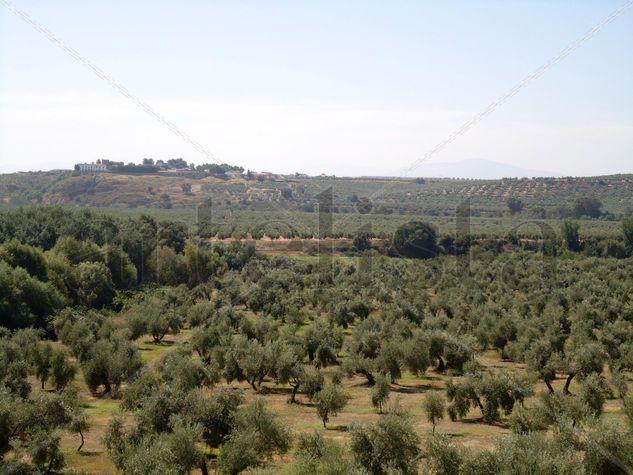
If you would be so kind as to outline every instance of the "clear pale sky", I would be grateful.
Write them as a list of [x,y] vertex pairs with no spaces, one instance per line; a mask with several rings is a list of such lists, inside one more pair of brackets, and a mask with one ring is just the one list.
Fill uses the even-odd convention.
[[[257,170],[353,175],[382,174],[396,175],[511,87],[626,2],[622,1],[325,1],[109,1],[13,1],[14,5],[28,14],[213,153],[218,160]],[[73,163],[105,158],[127,161],[176,158],[202,163],[210,160],[164,127],[0,4],[0,172],[73,167]],[[633,11],[631,7],[592,39],[433,158],[434,162],[479,158],[571,175],[591,175],[633,171]]]

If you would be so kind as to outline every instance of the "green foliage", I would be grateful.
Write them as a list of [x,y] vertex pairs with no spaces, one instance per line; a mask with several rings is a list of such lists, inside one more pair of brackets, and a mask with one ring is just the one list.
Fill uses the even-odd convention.
[[383,374],[381,373],[376,376],[376,383],[372,389],[371,396],[372,405],[377,408],[380,413],[382,413],[383,408],[389,399],[391,378],[390,374]]
[[598,199],[594,197],[583,197],[577,199],[574,203],[573,209],[574,215],[577,218],[587,217],[592,218],[599,218],[602,214],[601,207],[602,209],[602,202]]
[[337,362],[336,356],[342,345],[342,334],[338,332],[336,327],[328,324],[321,320],[315,320],[305,330],[303,336],[303,344],[309,360],[314,363],[318,367],[326,367]]
[[26,270],[32,276],[41,281],[46,281],[48,276],[48,266],[46,260],[42,251],[38,248],[21,243],[15,239],[6,242],[0,246],[0,260],[4,261],[12,267],[20,267]]
[[579,224],[573,221],[565,220],[562,226],[561,231],[563,242],[567,249],[575,252],[580,250],[581,246],[579,238]]
[[172,249],[178,253],[183,253],[189,233],[186,224],[181,222],[163,220],[158,225],[158,246]]
[[184,256],[177,254],[174,249],[167,247],[156,247],[148,257],[145,278],[146,281],[156,283],[162,285],[169,285],[174,286],[187,282],[187,269]]
[[136,374],[142,365],[140,355],[136,346],[119,334],[109,339],[102,339],[95,342],[80,363],[86,384],[93,393],[103,386],[104,393],[108,394],[112,392],[117,393],[121,384]]
[[569,338],[565,343],[565,356],[563,364],[568,374],[567,379],[565,383],[564,392],[569,393],[569,389],[572,379],[577,376],[581,378],[584,378],[592,374],[601,374],[607,355],[603,346],[599,342],[589,341],[581,337],[577,339]]
[[255,467],[261,464],[262,462],[256,448],[257,440],[257,435],[252,432],[233,432],[223,446],[218,461],[220,469],[220,473],[236,475],[250,467]]
[[324,378],[321,372],[317,369],[313,371],[305,371],[299,381],[302,392],[306,394],[310,400],[314,399],[315,395],[319,393],[323,388],[325,383]]
[[64,389],[67,385],[73,381],[77,372],[77,366],[68,360],[65,352],[61,349],[55,349],[50,356],[50,381],[57,391]]
[[65,463],[63,454],[60,448],[61,433],[57,431],[52,432],[38,431],[33,434],[32,439],[28,448],[28,452],[33,464],[42,473],[50,473],[58,470],[64,467]]
[[53,349],[51,344],[48,342],[36,342],[35,346],[33,349],[32,363],[35,375],[41,384],[41,388],[44,389],[45,384],[49,377],[51,370]]
[[91,241],[82,241],[66,236],[59,239],[51,252],[47,255],[49,267],[50,280],[66,295],[78,305],[96,308],[110,305],[117,289],[126,289],[136,284],[137,272],[129,257],[121,247],[107,244],[101,247]]
[[532,342],[523,357],[527,364],[528,369],[538,375],[546,384],[550,392],[555,392],[550,383],[556,378],[556,370],[559,357],[551,343],[547,338],[542,338]]
[[72,287],[76,303],[91,308],[101,308],[111,304],[116,292],[114,286],[109,269],[102,262],[81,262],[75,269],[72,278],[73,282]]
[[623,404],[624,412],[627,418],[627,421],[632,428],[633,428],[633,394],[628,394],[624,397],[623,402]]
[[447,397],[450,403],[448,407],[448,413],[452,421],[466,416],[471,407],[477,407],[481,412],[486,422],[492,422],[499,419],[501,409],[507,416],[511,413],[517,401],[522,404],[525,399],[533,393],[529,381],[514,372],[499,371],[482,373],[468,376],[458,383],[451,381],[447,384]]
[[370,236],[366,233],[360,233],[355,236],[353,240],[353,244],[354,248],[358,251],[365,251],[371,248]]
[[136,339],[145,334],[149,334],[152,336],[154,343],[160,343],[167,334],[178,334],[183,324],[183,319],[178,309],[170,306],[165,300],[158,297],[148,297],[140,302],[130,310],[130,314],[128,316],[127,323],[132,339]]
[[440,393],[436,391],[428,392],[423,403],[423,408],[428,421],[432,424],[434,433],[437,422],[444,418],[446,402]]
[[592,373],[583,380],[580,392],[578,396],[581,403],[587,406],[594,416],[599,416],[603,411],[604,405],[609,394],[609,389],[603,377],[595,373]]
[[526,434],[537,431],[544,430],[546,426],[538,410],[527,409],[522,406],[515,406],[508,420],[508,424],[515,434]]
[[354,464],[346,454],[344,448],[334,441],[324,439],[319,433],[314,432],[310,434],[299,434],[297,444],[297,456],[298,460],[290,467],[290,474],[295,475],[306,475],[310,474],[325,475],[360,475],[364,473],[362,469]]
[[347,404],[350,398],[349,394],[339,386],[332,383],[326,383],[321,390],[314,395],[313,400],[317,410],[317,414],[322,421],[325,429],[331,416],[336,416]]
[[4,335],[0,334],[0,389],[23,398],[27,398],[31,390],[30,384],[27,379],[29,367],[29,362],[25,353],[25,348],[20,345],[16,336],[10,337],[9,334]]
[[437,475],[460,475],[460,470],[463,463],[463,458],[462,454],[458,448],[450,439],[448,435],[442,434],[434,434],[427,440],[425,454],[428,460],[429,466],[433,473]]
[[281,344],[278,349],[275,358],[275,362],[273,371],[277,384],[289,384],[293,387],[289,403],[296,403],[296,395],[300,388],[306,376],[306,370],[303,364],[302,357],[302,353],[300,347],[293,347],[287,344]]
[[506,203],[512,215],[514,215],[521,212],[524,206],[523,202],[518,198],[514,197],[511,197],[507,199]]
[[633,254],[633,216],[623,219],[622,226],[622,230],[627,248],[630,254]]
[[106,245],[101,248],[103,255],[104,263],[109,269],[113,284],[118,289],[129,289],[135,286],[137,281],[137,271],[127,254],[123,251],[121,247],[112,245]]
[[92,347],[93,343],[102,338],[108,338],[113,335],[115,329],[113,321],[105,313],[93,310],[83,311],[70,308],[66,308],[58,312],[53,322],[55,331],[60,340],[71,349],[71,354],[81,361],[87,358],[87,356]]
[[486,475],[492,473],[538,473],[557,474],[598,473],[590,471],[586,472],[582,459],[576,451],[573,445],[559,438],[552,440],[539,432],[522,435],[513,435],[499,440],[494,450],[475,451],[461,450],[454,445],[446,435],[435,435],[428,441],[426,453],[432,473],[448,475]]
[[428,224],[422,222],[414,221],[400,227],[395,233],[393,239],[393,244],[398,253],[402,256],[413,258],[429,258],[438,256],[437,239],[437,232],[435,228]]
[[[24,460],[28,457],[29,462],[41,473],[49,473],[64,468],[64,456],[59,444],[63,430],[69,430],[76,419],[82,417],[82,413],[76,393],[72,391],[65,391],[58,393],[42,393],[33,399],[26,399],[16,395],[12,395],[3,388],[0,388],[0,472],[5,473],[30,473],[29,467],[23,463],[17,466],[14,462]],[[8,462],[5,466],[4,455],[11,449],[13,462]]]
[[418,473],[417,465],[420,452],[420,440],[409,418],[406,414],[392,412],[385,414],[377,423],[367,426],[354,426],[351,433],[351,448],[357,463],[371,474],[379,475],[391,473],[412,474]]
[[404,361],[409,371],[416,375],[424,374],[427,369],[431,364],[430,343],[429,339],[425,333],[421,331],[416,331],[409,340],[405,341],[403,346],[404,356]]
[[203,428],[203,439],[208,445],[216,447],[220,445],[226,440],[234,425],[235,416],[238,408],[243,403],[243,398],[241,392],[230,388],[216,388],[208,397],[200,391],[195,391],[187,395],[186,415],[194,421],[200,423]]
[[20,267],[13,268],[4,261],[0,261],[0,326],[12,329],[31,327],[38,327],[42,328],[46,326],[46,319],[63,305],[63,299],[50,283],[45,283],[29,275],[27,271]]
[[202,430],[199,425],[188,423],[179,419],[174,421],[172,432],[159,434],[154,433],[144,434],[129,433],[124,429],[121,419],[113,419],[110,423],[104,438],[104,444],[120,472],[126,474],[153,473],[178,474],[191,472],[195,468],[206,467],[206,460],[204,455],[197,445]]
[[583,459],[583,464],[587,473],[603,475],[612,474],[623,474],[629,471],[629,467],[633,465],[633,435],[630,431],[624,432],[617,427],[603,423],[599,423],[588,431],[587,437],[583,445],[585,452]]
[[236,417],[234,427],[227,441],[222,447],[218,461],[221,473],[236,474],[249,467],[260,465],[265,459],[269,459],[276,454],[283,454],[288,451],[290,443],[290,434],[287,428],[276,420],[275,416],[266,410],[262,399],[258,398],[252,403],[239,411]]
[[227,269],[226,262],[215,252],[190,244],[186,244],[184,252],[184,257],[187,271],[189,288],[207,282],[211,277],[222,275]]
[[[410,463],[421,471],[433,466],[450,473],[511,473],[513,467],[533,466],[545,472],[548,467],[534,457],[540,451],[553,465],[552,473],[609,473],[617,470],[588,449],[588,440],[603,440],[626,458],[628,434],[613,424],[613,435],[596,427],[609,392],[602,375],[606,366],[621,382],[613,385],[621,397],[627,393],[624,377],[633,367],[631,260],[599,258],[612,243],[602,238],[587,238],[584,232],[608,221],[583,222],[583,254],[558,256],[553,248],[538,254],[543,242],[517,238],[512,248],[492,237],[472,242],[468,273],[461,257],[446,256],[424,260],[393,259],[372,252],[371,266],[362,266],[348,257],[334,257],[327,271],[310,257],[263,256],[240,244],[210,244],[191,239],[183,255],[183,228],[166,224],[160,247],[155,247],[159,226],[153,218],[117,219],[97,227],[74,211],[56,234],[36,236],[16,222],[8,222],[28,242],[47,242],[45,283],[19,267],[2,262],[0,310],[12,319],[28,315],[21,325],[35,324],[54,332],[64,346],[39,342],[44,332],[0,330],[0,446],[5,453],[16,450],[26,468],[36,458],[43,472],[57,463],[55,433],[84,434],[90,422],[81,412],[66,412],[60,398],[72,388],[76,369],[65,351],[75,357],[92,392],[115,394],[122,383],[126,423],[108,435],[112,456],[121,472],[183,473],[204,468],[208,457],[219,449],[222,470],[229,473],[261,466],[265,461],[288,450],[283,428],[274,430],[263,406],[246,417],[240,388],[214,387],[220,380],[245,381],[261,393],[287,391],[313,401],[323,424],[346,404],[345,391],[339,387],[342,372],[362,374],[373,387],[365,393],[380,410],[384,407],[391,378],[400,379],[405,371],[419,376],[435,365],[438,372],[461,376],[447,384],[448,414],[453,420],[480,411],[485,422],[508,424],[516,434],[481,454],[445,447],[445,454]],[[301,441],[293,473],[392,473],[405,471],[390,459],[392,438],[383,426],[373,432],[366,428],[358,439],[365,462],[353,461],[339,446],[317,439]],[[552,386],[557,375],[566,375],[565,388],[524,407],[535,382],[517,372],[483,368],[475,359],[475,353],[493,347],[506,360],[526,364],[530,375]],[[143,369],[133,338],[150,333],[156,342],[188,325],[192,334],[167,351],[151,351],[152,361]],[[61,304],[37,319],[27,307],[36,300],[21,294],[18,287],[29,280],[59,293]],[[103,299],[99,284],[108,273],[116,299]],[[30,389],[35,378],[57,388],[57,393]],[[325,384],[320,368],[341,364],[330,371],[332,383]],[[139,291],[117,292],[139,278]],[[189,271],[201,263],[204,271],[190,280]],[[22,213],[15,216],[44,220],[44,215]],[[12,436],[17,423],[31,428]],[[549,446],[545,447],[539,432],[546,429]],[[428,404],[434,415],[443,414],[438,405]],[[398,426],[389,413],[380,419]],[[7,223],[0,220],[0,231],[6,237]],[[121,264],[115,280],[113,259]],[[152,264],[164,260],[173,270]],[[453,242],[445,241],[452,253],[458,253]],[[293,186],[293,201],[301,191]]]
[[224,371],[227,382],[235,380],[241,381],[246,380],[256,391],[266,376],[275,368],[275,348],[271,343],[263,344],[254,339],[249,339],[241,335],[239,338],[235,339],[227,350],[224,356]]
[[555,425],[561,430],[567,427],[577,425],[588,417],[589,413],[588,409],[579,398],[571,397],[561,393],[554,393],[552,394],[541,394],[537,411],[537,415],[544,424]]

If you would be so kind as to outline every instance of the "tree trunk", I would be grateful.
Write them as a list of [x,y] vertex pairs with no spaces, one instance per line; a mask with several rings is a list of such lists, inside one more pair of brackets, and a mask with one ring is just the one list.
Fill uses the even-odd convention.
[[550,382],[546,380],[544,381],[547,387],[550,394],[553,394],[555,392],[553,387],[552,387]]
[[253,381],[249,381],[249,382],[251,386],[254,390],[255,391],[256,391],[257,393],[258,389],[255,383],[255,380],[251,380]]
[[357,371],[359,373],[366,377],[370,386],[374,386],[376,382],[375,378],[369,371],[362,369]]
[[208,475],[208,470],[207,466],[206,459],[203,458],[200,465],[200,468],[202,475]]
[[81,451],[82,447],[83,447],[85,442],[83,433],[80,429],[79,431],[79,434],[81,439],[81,443],[77,450],[79,452]]
[[112,388],[111,389],[111,385],[109,381],[106,381],[104,384],[104,395],[110,393]]
[[48,464],[47,471],[46,470],[46,475],[48,475],[50,474],[52,470],[52,466],[55,460],[55,455],[53,455],[50,460]]
[[479,397],[475,397],[477,398],[475,400],[483,416],[485,414],[484,409],[484,407]]
[[445,370],[445,364],[441,356],[439,355],[437,355],[438,361],[437,371],[443,373]]
[[569,387],[572,381],[576,374],[577,373],[570,373],[567,378],[565,384],[564,389],[563,387],[563,392],[568,395],[571,394],[569,390]]
[[291,396],[289,402],[292,403],[296,403],[296,395],[298,391],[300,385],[296,384],[298,385],[293,385]]

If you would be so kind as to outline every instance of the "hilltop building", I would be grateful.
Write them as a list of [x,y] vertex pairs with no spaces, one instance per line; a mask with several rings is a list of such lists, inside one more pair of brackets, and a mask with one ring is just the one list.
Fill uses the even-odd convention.
[[80,163],[75,165],[75,170],[82,172],[107,172],[108,170],[107,165],[100,163]]

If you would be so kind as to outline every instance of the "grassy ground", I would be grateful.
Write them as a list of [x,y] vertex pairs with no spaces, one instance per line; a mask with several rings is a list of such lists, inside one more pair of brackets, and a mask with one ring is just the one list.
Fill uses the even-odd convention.
[[[304,395],[297,395],[298,404],[288,404],[291,387],[277,385],[270,379],[265,380],[259,391],[255,392],[247,383],[234,383],[230,386],[242,389],[247,403],[258,397],[263,397],[268,408],[276,414],[295,433],[316,431],[325,437],[346,443],[351,425],[376,422],[381,416],[371,405],[371,391],[363,377],[343,378],[342,384],[351,396],[349,403],[339,415],[332,417],[326,429],[318,417],[314,406]],[[83,381],[83,375],[79,372],[74,383],[79,392],[91,424],[89,432],[85,434],[85,444],[81,452],[76,452],[81,440],[77,434],[66,434],[62,440],[62,447],[66,456],[68,471],[83,471],[87,473],[102,474],[117,473],[104,448],[102,440],[108,423],[114,415],[118,415],[131,422],[134,415],[121,411],[120,399],[92,395]],[[432,427],[426,418],[421,405],[429,391],[444,391],[450,376],[429,371],[421,377],[406,373],[391,387],[390,404],[397,403],[410,413],[415,427],[424,443],[431,433]],[[451,422],[447,417],[437,425],[436,430],[449,435],[464,446],[477,450],[492,448],[500,437],[506,436],[511,432],[503,422],[492,425],[484,423],[478,410],[473,409],[462,421]],[[163,355],[188,341],[191,337],[191,330],[185,329],[176,335],[167,335],[160,344],[154,343],[149,335],[138,338],[137,344],[144,362],[151,364]],[[526,371],[523,365],[503,360],[496,351],[484,351],[477,355],[478,362],[488,368],[511,369],[521,372]],[[623,422],[625,418],[620,400],[612,399],[605,404],[604,418],[611,422]],[[282,458],[273,461],[274,471],[282,473],[294,456],[290,453]],[[534,405],[538,394],[546,391],[545,385],[539,381],[534,384],[535,396],[526,401],[527,406]],[[564,384],[563,374],[552,384],[557,391],[561,391]],[[327,378],[340,370],[337,366],[325,368],[324,372]],[[33,392],[40,391],[38,382],[32,379]],[[578,390],[578,381],[574,381],[571,387],[572,393]],[[313,256],[296,257],[303,260],[318,259]],[[258,318],[252,312],[246,311],[247,318]]]
[[[325,437],[345,443],[348,438],[348,430],[352,425],[376,422],[380,416],[371,404],[369,389],[363,377],[343,378],[342,383],[351,396],[349,403],[338,416],[332,417],[326,429],[317,415],[314,406],[303,395],[299,395],[297,404],[288,404],[290,387],[276,385],[272,380],[266,380],[257,393],[247,383],[237,383],[230,385],[243,390],[246,404],[256,397],[263,397],[268,408],[273,412],[296,433],[316,431]],[[116,414],[130,420],[133,416],[120,411],[120,400],[93,396],[88,390],[79,374],[75,383],[80,393],[91,423],[91,429],[85,436],[85,445],[81,452],[76,452],[80,442],[79,435],[67,434],[61,442],[66,456],[68,470],[98,474],[117,473],[104,450],[102,440],[109,420]],[[429,391],[443,391],[450,376],[429,372],[421,377],[405,373],[397,383],[391,385],[390,404],[397,403],[411,414],[414,425],[424,442],[431,435],[432,427],[425,417],[422,408],[423,400]],[[493,425],[483,423],[480,412],[473,410],[461,421],[452,422],[447,417],[437,425],[436,430],[449,435],[462,444],[476,450],[492,448],[498,438],[511,433],[503,422]],[[150,363],[190,338],[190,331],[186,330],[175,336],[167,336],[162,344],[154,344],[146,336],[137,341],[144,360]],[[479,362],[487,367],[508,368],[525,371],[522,365],[501,360],[495,351],[487,351],[478,356]],[[609,400],[606,405],[604,417],[611,421],[623,420],[622,406],[619,400]],[[272,462],[274,470],[281,472],[293,458],[292,453]],[[562,389],[564,381],[562,376],[552,384],[558,390]],[[323,371],[328,377],[339,369],[330,366]],[[537,393],[545,391],[545,386],[537,382],[535,389]],[[533,404],[536,396],[527,401],[527,405]]]

